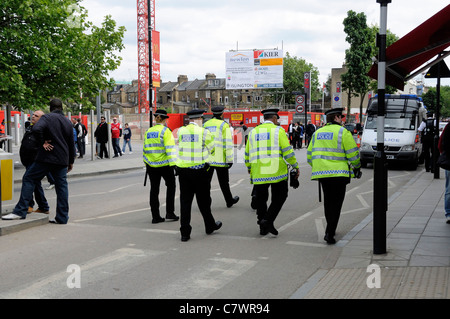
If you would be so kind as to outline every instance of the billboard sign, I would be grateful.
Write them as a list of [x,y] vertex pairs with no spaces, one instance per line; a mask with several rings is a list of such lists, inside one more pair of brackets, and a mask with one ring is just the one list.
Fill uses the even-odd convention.
[[283,88],[283,50],[254,50],[252,51],[232,51],[226,53],[226,89],[232,90],[237,89],[270,88]]

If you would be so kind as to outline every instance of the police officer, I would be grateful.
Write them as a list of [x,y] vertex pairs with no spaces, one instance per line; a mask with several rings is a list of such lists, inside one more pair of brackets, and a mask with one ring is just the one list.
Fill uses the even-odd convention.
[[[176,151],[174,138],[170,129],[166,126],[166,122],[169,117],[166,111],[159,109],[154,112],[156,125],[148,129],[145,135],[143,150],[143,159],[146,165],[146,172],[150,179],[150,205],[152,216],[152,223],[157,223],[164,222],[166,219],[176,221],[180,218],[174,214],[175,207],[174,203],[175,199],[176,183],[174,169],[176,162]],[[159,194],[161,178],[163,178],[167,187],[166,194],[166,217],[162,218],[160,214],[160,209]]]
[[[264,122],[256,127],[250,132],[245,152],[244,159],[254,187],[254,191],[256,198],[257,219],[260,227],[260,234],[265,235],[271,233],[277,236],[278,232],[274,226],[274,222],[284,203],[288,194],[288,170],[287,161],[296,171],[296,179],[299,175],[298,164],[293,150],[285,131],[282,127],[277,125],[279,117],[278,113],[278,109],[267,109],[262,111],[264,118]],[[268,208],[267,204],[269,193],[269,187],[271,188],[272,200]]]
[[208,171],[210,182],[216,170],[220,187],[228,208],[239,202],[239,196],[233,197],[229,185],[229,170],[233,163],[233,147],[231,133],[228,123],[223,120],[223,113],[225,108],[222,106],[217,106],[212,108],[213,118],[204,123],[203,127],[210,131],[214,139],[214,151],[210,159],[210,168]]
[[430,172],[434,173],[434,168],[433,166],[434,162],[432,161],[433,157],[434,148],[435,126],[436,121],[433,117],[433,113],[428,111],[426,120],[425,117],[417,130],[421,133],[422,151],[422,155],[424,159],[425,166],[426,172]]
[[[336,242],[334,238],[342,206],[345,196],[346,186],[350,181],[350,177],[360,177],[360,160],[359,151],[355,141],[351,133],[342,126],[342,108],[335,108],[325,112],[327,124],[316,131],[313,135],[307,151],[307,161],[312,167],[312,180],[319,180],[324,196],[324,211],[327,224],[324,239],[327,243],[332,244]],[[349,161],[353,167],[353,171],[350,167]]]
[[177,165],[178,169],[180,188],[180,203],[181,207],[180,214],[180,223],[181,241],[189,241],[192,228],[190,224],[191,218],[191,208],[194,195],[196,196],[197,204],[202,215],[204,222],[206,234],[210,234],[222,227],[222,222],[218,221],[216,222],[211,212],[210,179],[207,171],[209,167],[208,159],[210,155],[214,150],[214,141],[213,137],[209,131],[202,127],[203,117],[204,110],[195,109],[187,113],[190,121],[188,125],[180,128],[178,132],[179,148],[179,153]]

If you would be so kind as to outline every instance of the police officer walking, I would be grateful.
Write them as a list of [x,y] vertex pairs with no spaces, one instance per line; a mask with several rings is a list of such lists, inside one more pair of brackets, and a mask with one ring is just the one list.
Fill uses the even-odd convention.
[[216,222],[211,212],[210,179],[207,171],[209,167],[208,159],[210,155],[214,150],[214,141],[213,137],[209,131],[202,127],[203,116],[204,110],[195,109],[187,113],[190,123],[185,126],[180,128],[178,132],[179,148],[179,153],[177,165],[178,169],[180,188],[180,203],[181,207],[180,214],[180,223],[181,241],[189,241],[192,228],[190,224],[191,218],[191,208],[193,199],[195,195],[199,209],[203,217],[206,234],[210,234],[222,227],[222,222],[218,221]]
[[[324,211],[327,224],[324,239],[327,243],[332,244],[336,242],[334,238],[346,192],[346,185],[350,182],[350,178],[356,176],[358,179],[361,175],[359,150],[351,133],[342,126],[342,114],[343,108],[335,108],[325,112],[327,124],[316,131],[313,135],[307,151],[307,161],[312,167],[312,174],[311,179],[319,181],[324,194]],[[349,161],[353,167],[353,171],[349,165]]]
[[[156,125],[148,129],[145,135],[143,150],[143,159],[146,166],[146,172],[150,179],[150,205],[152,216],[152,223],[156,224],[168,220],[176,221],[180,218],[174,214],[175,208],[174,203],[175,199],[176,183],[174,169],[176,162],[176,151],[174,138],[170,129],[166,126],[166,122],[169,117],[166,111],[159,109],[154,112]],[[159,195],[161,178],[163,178],[167,187],[166,194],[166,217],[162,218],[160,214],[160,208]]]
[[[279,117],[278,113],[278,109],[267,109],[262,111],[264,118],[264,122],[256,127],[250,132],[245,152],[244,159],[254,187],[254,194],[256,197],[257,220],[260,227],[260,234],[265,235],[271,233],[277,236],[278,232],[274,226],[274,222],[286,200],[288,195],[288,170],[287,161],[296,171],[296,179],[299,175],[299,166],[293,150],[285,131],[282,127],[277,125]],[[269,187],[271,188],[272,200],[268,208],[267,204],[269,193]]]
[[239,196],[233,197],[229,185],[229,169],[233,164],[233,147],[231,133],[228,123],[223,120],[223,113],[225,108],[222,106],[216,106],[211,109],[214,117],[203,124],[203,127],[210,131],[214,139],[214,151],[209,161],[210,167],[208,171],[209,178],[211,182],[215,170],[216,171],[220,187],[228,208],[239,202]]

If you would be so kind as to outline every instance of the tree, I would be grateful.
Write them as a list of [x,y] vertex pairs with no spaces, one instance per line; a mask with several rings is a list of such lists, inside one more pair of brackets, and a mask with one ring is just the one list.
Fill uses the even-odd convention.
[[[304,91],[304,72],[311,71],[311,100],[314,100],[320,98],[320,92],[315,88],[319,88],[319,82],[318,78],[319,72],[317,68],[310,63],[307,63],[304,59],[296,57],[297,56],[291,57],[288,51],[283,61],[283,88],[285,100],[287,104],[295,104],[295,97],[291,92],[298,91]],[[277,95],[277,89],[269,89],[268,92]],[[279,102],[275,97],[275,102]],[[279,94],[280,98],[283,95]]]
[[[450,117],[450,86],[440,86],[440,104],[441,108],[440,111],[440,115],[444,118]],[[422,97],[424,104],[427,108],[427,110],[431,111],[436,114],[437,93],[437,89],[435,87],[431,87],[426,93],[422,95]]]
[[[376,25],[371,25],[369,29],[370,35],[370,44],[371,42],[372,51],[370,55],[370,57],[374,57],[378,56],[379,50],[377,46],[376,45],[376,41],[377,35],[379,32],[379,27]],[[388,29],[387,28],[386,37],[386,47],[388,47],[399,39],[399,38]],[[372,80],[369,85],[369,90],[376,92],[378,91],[378,81],[374,80]],[[394,87],[389,85],[385,85],[385,93],[388,94],[393,94],[397,92],[397,88]]]
[[360,104],[360,114],[362,114],[362,104],[366,93],[368,92],[369,88],[370,79],[367,73],[371,65],[370,55],[372,51],[370,43],[370,33],[366,23],[366,17],[364,13],[357,13],[351,10],[349,10],[343,22],[344,26],[344,31],[347,35],[345,40],[350,44],[350,48],[345,51],[345,64],[348,71],[341,76],[343,90],[347,91],[348,95],[347,115],[350,111],[351,99],[352,96],[359,96],[361,101]]
[[121,57],[116,54],[124,48],[122,41],[125,30],[123,26],[116,29],[116,23],[110,16],[106,16],[100,28],[87,21],[87,10],[78,5],[82,0],[1,0],[0,10],[0,104],[9,104],[20,110],[42,108],[47,106],[49,101],[53,97],[58,97],[64,100],[70,99],[80,101],[80,90],[87,96],[97,94],[99,88],[112,86],[114,81],[107,78],[108,73],[120,65]]

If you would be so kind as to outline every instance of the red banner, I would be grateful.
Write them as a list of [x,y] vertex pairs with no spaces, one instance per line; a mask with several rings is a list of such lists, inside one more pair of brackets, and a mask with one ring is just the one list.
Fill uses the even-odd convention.
[[152,73],[153,87],[160,87],[161,76],[160,75],[160,32],[152,30],[152,55],[153,59],[152,68]]

